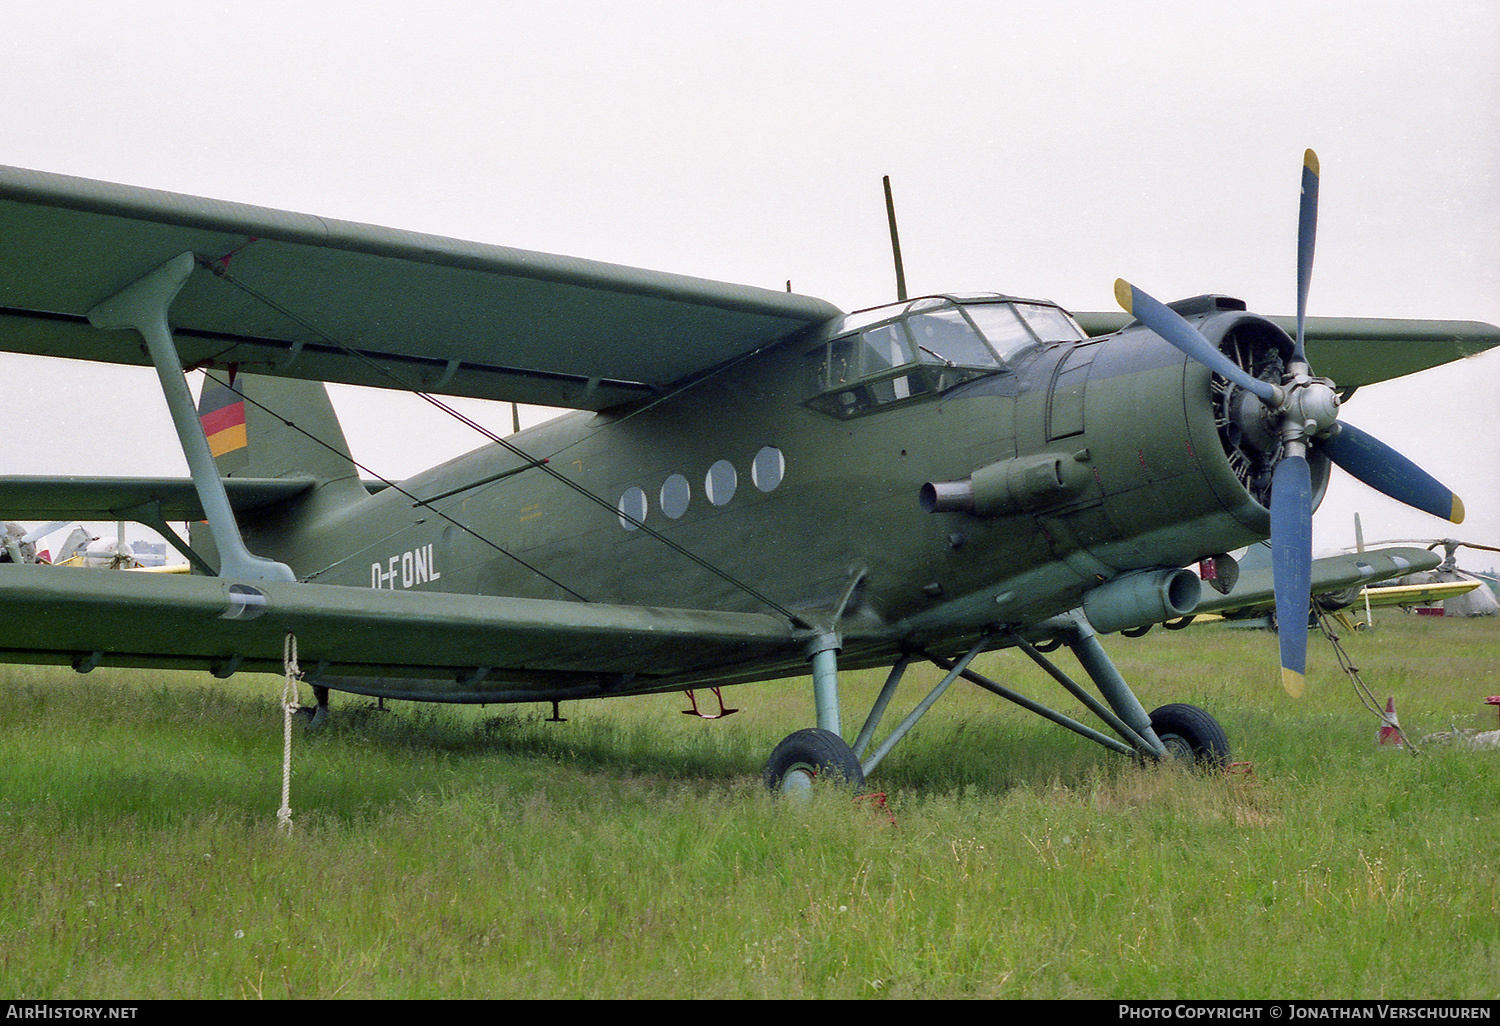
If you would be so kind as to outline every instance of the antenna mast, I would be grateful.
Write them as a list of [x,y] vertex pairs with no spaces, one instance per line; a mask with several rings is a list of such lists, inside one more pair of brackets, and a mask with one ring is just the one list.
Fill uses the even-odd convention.
[[884,192],[895,267],[898,301],[904,301],[908,298],[892,194],[890,180],[888,175],[883,177]]

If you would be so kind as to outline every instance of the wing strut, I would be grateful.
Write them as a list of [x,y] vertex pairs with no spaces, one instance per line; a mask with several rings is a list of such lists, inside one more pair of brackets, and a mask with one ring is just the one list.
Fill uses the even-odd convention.
[[254,580],[296,581],[289,566],[250,553],[244,543],[197,414],[168,322],[167,311],[196,264],[192,252],[184,252],[89,311],[88,318],[92,326],[104,330],[134,329],[143,337],[156,370],[212,536],[220,556],[219,577]]

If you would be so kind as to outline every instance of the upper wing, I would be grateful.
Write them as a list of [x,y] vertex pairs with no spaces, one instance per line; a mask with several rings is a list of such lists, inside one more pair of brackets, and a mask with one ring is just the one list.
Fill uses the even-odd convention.
[[392,697],[453,702],[494,702],[623,693],[775,676],[780,656],[788,673],[805,672],[805,642],[784,621],[769,615],[277,582],[233,584],[211,577],[119,573],[0,563],[0,661],[72,664],[84,670],[103,665],[281,673],[286,635],[295,634],[301,667],[329,686]]
[[[1338,383],[1339,389],[1349,389],[1410,374],[1500,346],[1500,328],[1481,322],[1469,321],[1325,317],[1307,317],[1305,333],[1307,354],[1317,373]],[[1124,312],[1086,312],[1073,315],[1091,336],[1107,334],[1120,330],[1133,319]],[[1292,335],[1295,331],[1295,317],[1274,316],[1267,318]]]
[[[1317,596],[1436,567],[1442,560],[1430,551],[1418,548],[1394,547],[1321,558],[1313,561],[1311,593]],[[1195,614],[1217,614],[1226,618],[1255,615],[1275,609],[1274,580],[1269,567],[1244,571],[1232,590],[1226,595],[1207,591],[1197,606]]]
[[667,386],[840,314],[830,303],[803,296],[0,166],[0,350],[123,363],[149,363],[133,333],[92,329],[86,311],[182,252],[194,252],[199,264],[170,309],[174,333],[185,366],[208,361],[287,376],[596,410],[658,392]]

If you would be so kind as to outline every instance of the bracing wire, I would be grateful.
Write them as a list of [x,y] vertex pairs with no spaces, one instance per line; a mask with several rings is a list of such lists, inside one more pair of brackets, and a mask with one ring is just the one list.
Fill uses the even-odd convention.
[[[682,546],[555,469],[542,460],[537,460],[509,441],[431,394],[424,391],[369,356],[329,335],[318,327],[231,274],[223,261],[200,260],[200,265],[251,297],[312,333],[328,344],[353,357],[400,389],[414,395],[474,430],[489,441],[502,447],[520,459],[534,465],[556,481],[613,515],[618,516],[665,546],[776,612],[798,627],[811,627],[806,620],[735,576]],[[529,568],[578,597],[576,593],[523,562]],[[475,533],[456,521],[451,521],[471,533]],[[495,543],[480,539],[498,549]],[[512,553],[506,554],[521,563]]]
[[355,467],[413,502],[416,506],[425,506],[438,516],[497,552],[507,557],[580,601],[591,601],[584,596],[465,524],[431,505],[433,500],[422,500],[403,488],[397,483],[381,475],[355,460],[347,453],[313,434],[298,424],[253,398],[231,384],[220,382],[232,392],[244,400],[315,443],[341,456],[348,458]]

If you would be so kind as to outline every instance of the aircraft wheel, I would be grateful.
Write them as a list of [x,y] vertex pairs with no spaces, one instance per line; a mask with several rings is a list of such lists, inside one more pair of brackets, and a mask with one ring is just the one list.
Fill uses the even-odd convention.
[[1188,704],[1175,703],[1160,707],[1150,714],[1151,727],[1172,758],[1194,768],[1211,769],[1223,769],[1231,757],[1227,736],[1220,724],[1202,709]]
[[321,730],[328,724],[330,716],[329,699],[329,690],[325,687],[321,687],[314,685],[313,689],[316,705],[311,708],[302,705],[295,713],[296,718],[305,722],[306,729],[310,731]]
[[836,734],[820,728],[807,728],[791,734],[778,744],[763,770],[763,780],[772,794],[793,795],[809,791],[819,779],[853,788],[863,785],[864,777],[860,762],[848,745]]
[[313,707],[302,706],[293,712],[295,719],[303,724],[306,730],[313,731],[325,728],[329,720],[329,710],[327,705],[318,705]]

